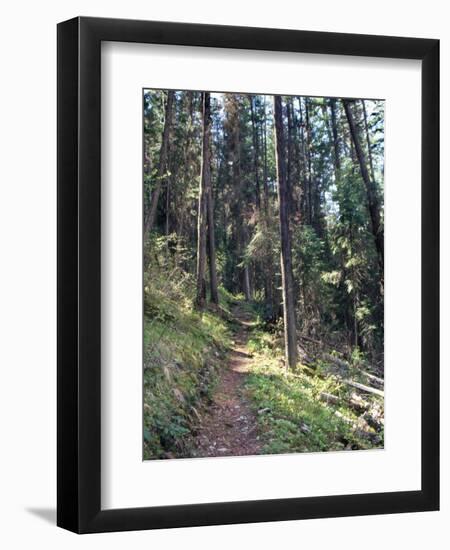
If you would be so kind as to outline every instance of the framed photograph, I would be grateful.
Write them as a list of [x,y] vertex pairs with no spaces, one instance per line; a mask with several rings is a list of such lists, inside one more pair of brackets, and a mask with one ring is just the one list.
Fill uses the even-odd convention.
[[81,533],[437,510],[439,506],[439,40],[81,17],[58,24],[58,526]]

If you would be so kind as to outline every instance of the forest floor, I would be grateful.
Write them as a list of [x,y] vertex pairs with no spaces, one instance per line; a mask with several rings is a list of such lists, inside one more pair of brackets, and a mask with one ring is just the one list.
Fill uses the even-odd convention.
[[188,300],[183,306],[183,295],[169,297],[166,292],[150,293],[146,297],[144,373],[144,459],[184,458],[356,450],[384,448],[384,381],[378,377],[380,373],[358,357],[350,357],[321,342],[299,336],[300,361],[295,369],[285,369],[282,331],[277,326],[269,327],[262,321],[257,303],[249,303],[221,289],[221,306],[208,308],[203,313],[193,310]]
[[215,456],[238,456],[259,454],[262,446],[258,433],[258,423],[257,416],[251,407],[245,386],[246,378],[251,370],[252,358],[247,346],[248,339],[254,320],[249,311],[237,304],[232,311],[236,326],[231,343],[232,347],[218,375],[218,379],[215,390],[211,398],[212,403],[202,418],[198,433],[193,442],[193,455],[202,457]]
[[[189,444],[190,452],[192,457],[226,456],[368,449],[383,446],[382,412],[382,402],[377,395],[358,392],[354,386],[348,386],[345,381],[350,376],[362,382],[358,375],[358,369],[344,367],[345,372],[340,372],[335,363],[330,363],[331,355],[324,363],[317,354],[312,370],[307,365],[293,371],[284,367],[283,355],[278,336],[261,328],[254,306],[240,301],[231,308],[231,338],[228,352],[217,368],[217,377],[207,405],[201,409],[194,436]],[[305,356],[312,352],[312,348],[302,350]]]

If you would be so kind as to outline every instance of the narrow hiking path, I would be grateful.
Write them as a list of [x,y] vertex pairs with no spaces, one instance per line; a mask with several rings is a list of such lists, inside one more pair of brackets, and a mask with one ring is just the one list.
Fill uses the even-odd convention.
[[248,332],[252,324],[252,316],[238,304],[233,310],[233,314],[237,323],[237,328],[233,336],[233,346],[227,357],[226,361],[218,373],[219,379],[212,398],[212,403],[208,411],[202,418],[197,435],[194,439],[194,455],[200,457],[217,456],[233,456],[254,455],[260,452],[262,445],[258,437],[257,428],[257,419],[248,402],[244,386],[252,361],[247,348]]
[[[348,363],[342,373],[337,371],[333,356],[307,349],[308,356],[317,357],[315,367],[300,366],[295,370],[285,370],[283,350],[279,345],[280,336],[265,331],[255,320],[255,313],[242,302],[232,307],[231,342],[227,341],[228,353],[218,366],[208,402],[195,411],[196,421],[183,456],[196,457],[245,456],[263,454],[277,454],[382,448],[384,444],[384,428],[382,391],[369,388]],[[320,357],[332,357],[327,363]]]

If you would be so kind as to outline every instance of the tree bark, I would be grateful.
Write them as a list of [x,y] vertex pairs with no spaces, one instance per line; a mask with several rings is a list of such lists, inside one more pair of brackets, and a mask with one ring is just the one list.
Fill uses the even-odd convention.
[[259,142],[256,124],[255,110],[254,105],[254,96],[250,95],[249,98],[251,114],[252,131],[253,151],[254,174],[255,176],[255,202],[256,208],[259,213],[260,210],[260,192],[259,169]]
[[248,265],[244,260],[245,248],[247,244],[247,230],[246,226],[247,208],[246,198],[243,193],[243,179],[241,169],[241,140],[240,117],[242,110],[241,103],[238,94],[231,94],[232,100],[232,120],[231,124],[232,132],[232,142],[233,162],[232,176],[234,191],[234,204],[235,232],[236,252],[237,258],[240,264],[238,275],[239,283],[239,288],[244,294],[246,301],[251,300],[249,273]]
[[250,282],[249,266],[246,264],[244,267],[244,282],[243,280],[244,290],[245,299],[247,302],[251,301],[252,297]]
[[[263,154],[263,200],[264,214],[263,218],[264,228],[267,232],[269,225],[269,198],[268,175],[267,141],[267,119],[266,96],[263,96],[263,119],[262,132]],[[265,263],[265,268],[267,272],[267,276],[264,279],[264,288],[265,302],[269,307],[270,317],[274,316],[276,309],[275,305],[274,278],[274,270],[271,251],[270,247],[267,247],[267,255]]]
[[374,183],[370,178],[363,149],[361,145],[358,133],[351,108],[351,101],[344,99],[343,102],[349,126],[352,139],[358,160],[362,177],[365,184],[372,229],[375,245],[377,251],[380,270],[383,274],[384,264],[384,233],[381,226],[380,215],[380,211]]
[[338,133],[336,113],[336,98],[330,98],[331,123],[333,140],[334,150],[335,179],[338,181],[340,177],[341,166],[340,159],[339,138]]
[[152,194],[150,206],[146,221],[145,222],[145,234],[148,234],[152,230],[155,221],[159,197],[161,192],[162,180],[166,167],[168,147],[172,121],[172,115],[174,95],[173,91],[169,90],[168,93],[165,109],[165,120],[162,141],[160,151],[160,155],[157,175],[157,179],[154,190]]
[[366,138],[367,147],[369,162],[371,178],[374,183],[375,180],[373,161],[372,152],[370,138],[368,123],[367,112],[365,104],[365,100],[361,100],[362,106],[364,123]]
[[200,309],[204,309],[206,302],[206,283],[205,279],[206,263],[206,232],[207,210],[207,202],[208,184],[210,176],[210,167],[208,130],[208,119],[207,115],[209,100],[206,98],[210,95],[204,92],[203,97],[203,105],[202,112],[203,116],[202,157],[198,203],[197,232],[197,281],[196,306]]
[[312,146],[309,105],[309,100],[305,96],[305,115],[306,137],[306,151],[307,173],[307,187],[305,191],[305,196],[306,200],[305,202],[307,214],[307,223],[312,226],[313,222],[313,194],[312,190],[313,184],[312,163],[311,152]]
[[286,363],[290,367],[294,367],[297,362],[296,327],[296,322],[294,296],[294,285],[292,267],[291,242],[289,223],[289,209],[286,170],[285,144],[282,109],[282,101],[280,96],[274,96],[274,111],[276,154],[278,193],[281,247],[281,263],[283,303],[285,346]]
[[263,165],[263,179],[264,201],[264,211],[267,219],[269,212],[269,200],[268,177],[268,169],[267,146],[267,125],[266,102],[266,96],[264,96],[264,113],[263,136],[264,136],[263,143],[264,148]]
[[169,177],[167,178],[166,189],[166,204],[165,211],[166,209],[165,215],[166,213],[165,224],[165,234],[167,238],[169,234],[170,219],[169,221],[170,213],[170,195],[171,191],[170,188],[171,178]]
[[300,171],[300,192],[299,205],[301,224],[308,223],[308,212],[307,199],[308,181],[307,158],[306,147],[307,147],[305,135],[305,118],[303,114],[302,96],[298,96],[298,110],[300,118],[299,120],[300,136],[299,173]]
[[294,131],[293,112],[292,99],[290,96],[286,101],[287,125],[287,190],[289,206],[289,212],[294,215],[295,213],[293,197],[294,165],[294,137],[293,135]]
[[205,92],[203,98],[203,154],[202,177],[204,181],[203,185],[206,197],[206,203],[208,230],[208,243],[209,261],[210,283],[211,301],[217,305],[219,304],[216,264],[215,232],[214,227],[214,209],[211,179],[211,127],[210,104],[210,94]]

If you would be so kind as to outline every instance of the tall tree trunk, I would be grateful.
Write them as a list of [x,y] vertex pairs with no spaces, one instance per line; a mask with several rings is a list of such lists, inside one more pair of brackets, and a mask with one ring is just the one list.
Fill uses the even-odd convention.
[[292,98],[288,97],[286,100],[287,124],[287,190],[289,206],[289,211],[291,214],[295,214],[295,204],[293,200],[294,169],[294,120]]
[[206,198],[206,203],[208,230],[208,241],[209,263],[210,281],[211,301],[219,305],[216,263],[215,233],[214,226],[214,208],[212,192],[211,175],[211,127],[210,104],[210,94],[206,92],[203,95],[203,159],[202,170],[203,186]]
[[340,159],[340,153],[339,142],[337,121],[336,114],[336,98],[330,98],[331,123],[333,139],[334,151],[335,178],[337,182],[340,177],[341,164]]
[[301,148],[302,144],[301,139],[301,112],[300,115],[300,121],[298,117],[299,112],[296,109],[294,99],[291,99],[292,123],[293,159],[295,177],[292,183],[291,190],[292,202],[292,211],[294,214],[296,220],[300,223],[302,223],[301,200],[303,179],[302,166],[303,168],[302,159],[302,152]]
[[165,109],[165,116],[164,127],[158,165],[157,180],[152,195],[149,211],[145,223],[145,234],[148,234],[152,229],[155,221],[159,198],[161,190],[162,180],[166,167],[168,146],[172,122],[172,115],[174,95],[173,91],[169,90],[168,93]]
[[266,218],[268,217],[269,203],[268,175],[268,169],[267,146],[267,126],[266,103],[266,96],[264,96],[264,117],[263,132],[264,138],[263,142],[264,148],[264,155],[263,160],[264,164],[263,177],[264,201],[264,209]]
[[366,111],[365,99],[361,100],[362,106],[364,123],[366,138],[367,147],[369,162],[371,176],[372,182],[375,182],[375,178],[372,153],[368,123],[367,110]]
[[326,103],[322,103],[321,106],[323,116],[324,124],[326,128],[328,141],[329,146],[330,156],[333,160],[334,168],[335,166],[335,152],[333,135],[332,130],[332,125],[329,114],[328,106]]
[[278,194],[280,227],[281,249],[281,263],[283,303],[285,346],[286,363],[290,367],[295,367],[297,360],[296,323],[294,293],[294,285],[292,268],[291,239],[289,224],[289,209],[286,170],[285,147],[282,108],[282,101],[280,96],[274,96],[274,114],[275,130]]
[[170,220],[170,209],[171,187],[171,177],[170,175],[167,179],[166,184],[166,195],[165,216],[165,235],[167,238],[169,234]]
[[206,298],[206,283],[205,279],[206,263],[206,232],[207,210],[207,198],[210,175],[209,136],[209,129],[208,116],[209,104],[208,93],[203,93],[203,106],[202,110],[203,118],[202,155],[202,161],[199,190],[197,228],[197,283],[196,306],[200,309],[205,308]]
[[315,100],[310,98],[305,98],[306,103],[306,107],[308,138],[308,156],[309,178],[310,224],[311,224],[319,238],[322,239],[324,235],[322,213],[321,189],[322,185],[320,172],[315,173],[312,161],[312,152],[314,148],[312,130],[314,127],[314,118],[311,122],[311,114],[315,114],[314,108],[311,111],[311,105],[315,106]]
[[[186,140],[182,155],[183,161],[182,160],[183,187],[187,189],[191,180],[192,180],[191,167],[193,164],[193,154],[192,147],[194,139],[194,121],[193,98],[193,92],[188,90],[184,99],[183,108],[188,114],[186,124],[187,125]],[[185,227],[186,223],[189,218],[190,206],[189,201],[187,206],[183,205],[184,207],[176,213],[179,214],[180,236],[184,236],[182,229]],[[180,204],[183,204],[182,197],[180,197]]]
[[239,290],[243,291],[246,301],[251,300],[250,289],[250,284],[248,264],[244,260],[245,248],[247,244],[246,213],[247,206],[245,197],[243,195],[243,181],[241,169],[241,140],[240,121],[241,109],[242,109],[238,95],[232,94],[233,109],[232,124],[232,134],[233,168],[232,173],[234,192],[235,190],[234,216],[236,221],[236,231],[235,235],[236,245],[236,251],[238,260],[241,265],[239,269]]
[[300,117],[299,123],[300,131],[300,141],[299,168],[301,184],[299,206],[301,217],[300,215],[301,224],[308,223],[308,213],[307,200],[308,180],[307,157],[306,149],[307,145],[305,135],[305,120],[303,114],[302,96],[298,96],[298,109]]
[[[245,299],[248,302],[252,300],[252,295],[250,279],[250,268],[248,260],[245,256],[245,247],[249,240],[248,236],[248,232],[245,220],[243,215],[241,219],[240,230],[239,229],[240,235],[239,239],[241,252],[240,255],[243,260],[242,282]],[[241,213],[242,216],[242,210]]]
[[363,149],[361,145],[353,114],[351,108],[351,101],[344,98],[343,102],[349,126],[352,139],[358,160],[362,177],[365,185],[373,234],[379,262],[380,272],[383,273],[384,259],[384,234],[380,220],[380,210],[374,182],[370,178]]
[[[329,101],[331,116],[331,126],[333,142],[334,156],[334,164],[335,180],[338,185],[341,178],[341,144],[339,134],[340,129],[337,114],[336,99],[331,97]],[[345,304],[344,309],[344,321],[348,332],[353,333],[356,321],[354,319],[354,309],[352,299],[346,290],[343,291]],[[348,279],[348,269],[344,258],[340,257],[339,259],[344,281]],[[351,249],[353,249],[352,237],[350,234]],[[341,204],[339,208],[343,208]]]
[[244,264],[244,279],[243,283],[245,300],[248,302],[251,301],[252,297],[251,287],[250,282],[250,277],[249,268],[248,264]]
[[313,197],[312,188],[313,184],[312,165],[311,150],[312,146],[310,120],[309,105],[309,101],[307,97],[305,97],[305,115],[306,137],[306,150],[307,172],[307,188],[305,191],[305,196],[306,200],[305,202],[307,214],[307,223],[312,225],[313,221]]
[[255,174],[255,203],[258,213],[260,209],[260,193],[259,170],[259,142],[257,129],[256,125],[256,121],[254,103],[254,96],[250,95],[249,98],[251,113],[252,132],[253,150],[254,176]]
[[[263,126],[262,130],[263,134],[263,187],[264,221],[264,229],[267,231],[269,224],[269,198],[268,175],[267,141],[267,119],[266,96],[263,96]],[[271,248],[267,246],[266,263],[265,261],[267,274],[264,278],[264,288],[265,302],[269,305],[270,311],[270,317],[274,316],[276,310],[275,306],[274,287],[274,268],[272,260]]]

